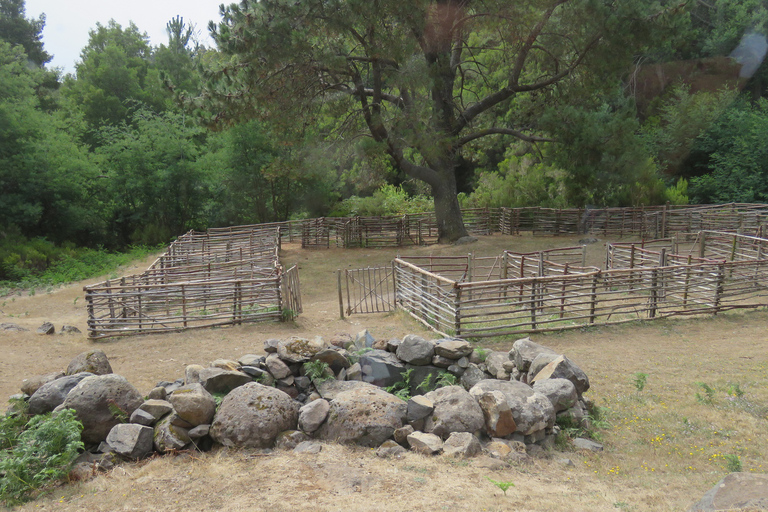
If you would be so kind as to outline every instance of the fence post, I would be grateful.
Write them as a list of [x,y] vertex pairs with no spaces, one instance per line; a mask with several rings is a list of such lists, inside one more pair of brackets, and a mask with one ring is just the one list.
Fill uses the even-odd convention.
[[455,336],[459,337],[461,334],[461,311],[460,313],[461,305],[461,289],[460,283],[455,283],[454,287],[456,294],[455,293],[454,303],[455,313],[454,324]]
[[595,323],[596,315],[597,289],[598,280],[601,273],[599,271],[594,274],[591,287],[590,310],[590,324]]
[[544,275],[544,255],[543,251],[539,251],[538,266],[538,276],[543,277]]
[[586,257],[587,247],[586,245],[582,245],[581,265],[581,267],[585,267],[586,265]]
[[718,313],[720,308],[720,304],[723,292],[723,286],[725,277],[724,272],[725,262],[718,264],[718,271],[716,281],[716,285],[714,301],[714,316]]
[[649,318],[655,318],[656,314],[657,304],[657,268],[651,268],[651,284],[649,310]]
[[182,283],[180,286],[181,293],[182,307],[183,327],[187,327],[186,301],[184,285]]
[[[500,271],[500,279],[505,280],[508,278],[508,268],[507,270],[508,262],[508,254],[506,250],[502,254],[502,265]],[[507,296],[507,290],[508,286],[504,284],[503,298],[506,302]]]
[[703,259],[705,255],[705,238],[706,236],[704,231],[700,231],[698,236],[699,240],[699,257]]
[[687,306],[687,302],[689,293],[690,278],[690,274],[691,270],[690,267],[692,260],[692,256],[689,254],[687,258],[687,264],[685,276],[685,280],[683,298],[683,306]]
[[342,290],[341,269],[337,269],[337,288],[339,305],[340,319],[344,319],[343,296]]
[[530,297],[531,319],[531,327],[534,331],[536,328],[536,312],[537,306],[536,291],[537,283],[535,279],[531,281],[531,293]]
[[392,309],[393,311],[397,309],[398,299],[397,283],[396,266],[394,260],[391,262],[392,268],[392,273],[393,295],[393,300]]

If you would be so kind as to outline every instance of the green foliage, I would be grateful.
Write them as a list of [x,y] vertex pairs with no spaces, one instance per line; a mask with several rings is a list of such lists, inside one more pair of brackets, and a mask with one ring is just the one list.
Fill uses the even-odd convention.
[[80,437],[83,426],[77,419],[73,410],[65,408],[54,416],[50,414],[34,416],[26,425],[24,431],[17,437],[13,446],[0,453],[0,498],[8,507],[31,499],[33,492],[66,476],[72,463],[84,447]]
[[395,216],[412,213],[430,212],[434,210],[434,205],[431,199],[423,195],[409,196],[401,187],[385,184],[368,197],[362,197],[353,196],[344,200],[336,206],[333,212],[333,216]]
[[127,423],[129,420],[129,414],[123,409],[113,400],[108,400],[107,405],[108,409],[114,418],[120,423]]
[[478,358],[483,363],[491,352],[491,350],[490,349],[480,348],[475,348],[474,351]]
[[698,403],[709,405],[713,405],[715,397],[716,391],[715,389],[704,382],[696,382],[697,387],[701,389],[703,393],[696,392],[695,397]]
[[303,366],[306,376],[310,378],[313,383],[318,384],[322,382],[334,379],[332,371],[326,362],[318,360],[314,361],[309,361],[304,363]]
[[497,487],[502,490],[505,496],[508,489],[515,486],[515,484],[514,483],[510,481],[506,482],[498,481],[492,479],[488,477],[485,478],[490,481],[492,483]]
[[570,443],[570,439],[581,437],[592,439],[600,442],[602,438],[601,431],[609,429],[611,426],[606,417],[606,410],[600,406],[593,405],[588,411],[588,428],[577,422],[570,415],[561,415],[556,418],[556,424],[560,427],[561,431],[556,440],[556,445],[561,448],[566,448]]
[[741,472],[743,468],[742,463],[740,457],[736,454],[724,454],[723,456],[726,462],[726,470],[730,472]]
[[45,23],[45,15],[41,15],[38,19],[26,17],[24,0],[0,0],[0,39],[4,40],[13,45],[20,45],[31,61],[38,66],[42,66],[51,60],[52,56],[44,50],[42,40],[42,33]]
[[227,393],[219,392],[215,392],[217,393],[212,393],[212,396],[214,400],[216,409],[218,409],[221,404]]
[[23,431],[29,419],[27,415],[28,402],[22,399],[14,399],[9,400],[10,406],[9,411],[0,418],[0,453],[11,448],[17,444],[17,440],[19,436]]
[[648,374],[640,372],[636,372],[633,377],[633,383],[638,393],[643,391],[647,382]]
[[730,396],[738,398],[742,398],[744,395],[744,391],[743,391],[738,383],[732,383],[728,385],[728,389],[727,391]]
[[402,380],[397,382],[394,384],[385,388],[387,392],[392,394],[404,401],[408,401],[411,397],[410,393],[412,368],[409,368],[401,374]]

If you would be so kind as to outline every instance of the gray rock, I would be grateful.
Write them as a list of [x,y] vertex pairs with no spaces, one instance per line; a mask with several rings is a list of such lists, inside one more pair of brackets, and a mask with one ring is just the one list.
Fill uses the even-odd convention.
[[479,366],[470,362],[460,379],[460,383],[464,388],[468,390],[481,381],[493,377],[480,369]]
[[327,348],[316,353],[311,359],[313,361],[318,361],[325,362],[332,371],[337,374],[343,369],[347,369],[352,365],[344,354],[338,350]]
[[352,336],[346,333],[339,333],[332,336],[329,341],[331,345],[340,348],[345,348],[352,343]]
[[272,447],[279,433],[288,430],[295,430],[297,426],[299,405],[286,394],[277,389],[252,382],[236,388],[225,397],[217,411],[209,435],[217,442],[225,446],[249,448],[265,448]]
[[[201,365],[197,364],[192,364],[185,367],[185,373],[184,384],[188,385],[201,382],[200,373],[202,371],[206,368]],[[166,389],[167,392],[172,392],[173,390]]]
[[153,428],[133,423],[129,424],[119,424],[114,426],[107,435],[106,441],[113,451],[118,454],[131,459],[142,459],[151,453],[153,448]]
[[533,377],[532,383],[545,379],[552,379],[561,378],[569,380],[574,384],[579,397],[588,390],[590,386],[588,377],[578,366],[565,356],[560,356],[548,364]]
[[464,370],[467,369],[470,363],[469,359],[466,357],[460,357],[456,362],[457,365]]
[[157,386],[151,390],[147,396],[148,399],[154,399],[165,400],[167,397],[167,392],[165,388],[161,386]]
[[743,472],[729,474],[722,479],[697,502],[688,509],[689,512],[710,512],[730,510],[768,510],[768,475]]
[[473,433],[481,429],[484,425],[483,414],[476,400],[462,386],[447,386],[427,393],[425,397],[433,402],[434,408],[432,414],[427,417],[424,427],[424,432],[436,434],[445,440],[452,432],[468,432]]
[[283,450],[293,450],[302,442],[310,441],[311,437],[305,433],[297,430],[290,430],[279,433],[275,441],[275,448]]
[[290,369],[287,364],[280,359],[276,353],[270,353],[265,360],[265,364],[267,368],[270,373],[275,379],[279,379],[287,377],[292,374]]
[[512,350],[509,353],[509,358],[515,361],[517,367],[520,372],[528,372],[531,364],[536,357],[542,353],[548,353],[558,355],[555,351],[531,341],[527,336],[514,342]]
[[314,441],[307,440],[299,443],[293,450],[293,452],[298,453],[303,453],[316,454],[322,452],[322,444],[318,442]]
[[478,439],[472,434],[468,432],[453,432],[443,444],[443,454],[447,456],[469,458],[479,456],[482,452],[482,446]]
[[21,391],[25,394],[31,396],[43,385],[65,376],[64,372],[54,372],[22,380]]
[[416,335],[406,335],[397,348],[396,354],[398,359],[413,365],[426,365],[431,364],[435,353],[435,342],[428,340]]
[[405,402],[382,390],[375,387],[359,387],[339,393],[331,403],[327,420],[315,434],[320,439],[347,444],[356,444],[369,447],[376,447],[392,436],[394,431],[403,426],[406,414],[406,406]]
[[319,399],[311,402],[301,407],[299,411],[298,426],[302,431],[310,433],[315,432],[322,424],[326,419],[330,409],[330,405],[328,401],[323,399]]
[[407,445],[407,438],[410,434],[414,433],[415,429],[410,425],[407,425],[395,430],[393,434],[394,441],[399,444],[405,446]]
[[45,322],[36,330],[37,334],[42,335],[51,335],[55,334],[55,328],[53,324],[49,322]]
[[94,375],[90,373],[85,372],[74,375],[62,377],[48,382],[40,386],[29,398],[29,414],[36,415],[42,414],[53,411],[55,408],[63,403],[70,392],[83,380]]
[[504,367],[504,364],[509,361],[509,355],[505,352],[494,351],[494,352],[489,353],[485,361],[488,372],[496,378],[502,380],[509,380],[509,374]]
[[438,341],[435,347],[435,354],[453,360],[457,360],[463,357],[468,357],[473,351],[473,347],[468,341],[456,338],[452,338]]
[[80,334],[81,332],[77,327],[69,325],[63,325],[59,333],[60,335],[69,334]]
[[576,449],[592,451],[593,452],[598,452],[603,451],[603,445],[595,442],[588,439],[582,438],[577,438],[573,440],[573,445]]
[[371,335],[367,329],[366,329],[357,333],[354,340],[353,345],[356,351],[362,350],[366,348],[372,348],[375,342],[375,338]]
[[346,379],[349,381],[358,381],[362,380],[362,369],[359,362],[353,364],[347,369],[346,374]]
[[253,378],[249,375],[239,371],[227,370],[217,367],[205,368],[199,372],[200,382],[205,389],[210,393],[228,393],[232,390],[249,382],[253,382]]
[[401,339],[397,338],[392,338],[387,341],[387,350],[390,352],[396,353],[397,349],[402,341]]
[[91,350],[77,355],[69,364],[66,371],[66,375],[73,375],[78,373],[87,372],[96,375],[104,375],[113,373],[109,362],[105,353],[101,350]]
[[432,365],[441,368],[446,369],[450,367],[454,362],[454,360],[438,355],[435,355],[432,360]]
[[246,366],[258,367],[265,362],[265,356],[262,356],[254,354],[246,354],[240,357],[239,357],[237,361],[241,367]]
[[216,403],[211,393],[204,388],[203,385],[198,383],[184,386],[176,390],[168,397],[168,401],[172,404],[177,415],[193,427],[203,424],[211,424],[216,410]]
[[157,418],[145,411],[141,409],[137,409],[130,415],[130,423],[146,426],[152,426],[156,422]]
[[478,397],[487,392],[496,390],[502,392],[506,398],[517,426],[517,432],[526,435],[545,428],[551,428],[554,424],[555,415],[554,408],[548,398],[540,393],[535,392],[532,388],[525,384],[517,381],[503,381],[492,379],[488,379],[479,382],[469,391],[473,397]]
[[313,390],[312,386],[312,382],[310,378],[305,376],[294,377],[294,384],[301,393],[305,392],[311,389]]
[[349,381],[339,381],[330,380],[321,382],[316,385],[318,392],[323,399],[330,401],[334,400],[338,394],[354,389],[361,388],[371,388],[378,389],[377,387],[371,384],[357,380]]
[[191,442],[187,429],[172,424],[173,415],[167,415],[155,425],[153,436],[153,443],[155,450],[162,454],[171,451],[182,449]]
[[415,366],[408,364],[407,368],[410,372],[409,382],[410,384],[410,393],[412,396],[424,394],[435,389],[437,380],[445,370],[432,365]]
[[440,453],[443,448],[443,442],[441,438],[435,434],[419,432],[414,432],[406,437],[411,450],[424,455],[432,455]]
[[386,351],[374,349],[362,355],[359,361],[362,371],[362,380],[380,387],[387,387],[403,380],[402,374],[405,370],[404,364],[393,354]]
[[561,356],[560,354],[546,353],[541,353],[533,360],[531,364],[528,372],[529,376],[529,380],[532,380],[543,368],[556,359]]
[[264,351],[268,354],[277,353],[279,344],[280,344],[280,339],[268,339],[264,341],[263,347]]
[[[262,380],[266,378],[272,378],[268,371],[261,368],[257,366],[245,365],[240,367],[240,371],[250,376],[255,381],[263,383]],[[266,376],[269,375],[269,377]]]
[[173,411],[173,406],[168,400],[148,399],[141,404],[137,410],[141,410],[144,411],[150,415],[156,420],[158,420],[167,414]]
[[377,457],[386,458],[390,457],[399,458],[408,451],[403,446],[392,440],[387,440],[376,450]]
[[434,403],[423,395],[417,395],[409,399],[407,403],[407,421],[411,422],[423,419],[430,415],[434,410]]
[[446,369],[448,373],[449,373],[459,378],[463,375],[465,369],[456,364],[452,364]]
[[219,368],[224,370],[233,371],[239,371],[241,364],[237,361],[226,359],[216,359],[209,364],[209,367],[215,368]]
[[512,412],[504,394],[500,391],[496,390],[492,390],[475,396],[482,411],[484,416],[486,432],[492,437],[504,437],[515,432],[517,428]]
[[573,383],[566,379],[556,378],[554,379],[544,379],[535,381],[532,387],[537,392],[544,394],[549,399],[553,406],[556,413],[566,410],[574,406],[578,399],[576,389]]
[[0,323],[0,331],[13,332],[25,332],[29,330],[16,324],[12,323]]
[[122,421],[115,413],[116,409],[125,414],[127,419],[143,402],[143,398],[137,389],[133,386],[122,376],[115,374],[88,376],[79,382],[69,393],[62,405],[66,408],[74,409],[77,417],[82,423],[84,427],[81,437],[85,445],[94,445],[104,440],[113,426]]
[[193,440],[196,440],[209,435],[211,424],[203,424],[195,427],[189,430],[188,433],[189,437]]
[[308,361],[318,353],[327,347],[326,343],[319,336],[311,340],[299,337],[291,337],[290,339],[282,341],[278,344],[277,353],[280,359],[288,363],[303,363]]

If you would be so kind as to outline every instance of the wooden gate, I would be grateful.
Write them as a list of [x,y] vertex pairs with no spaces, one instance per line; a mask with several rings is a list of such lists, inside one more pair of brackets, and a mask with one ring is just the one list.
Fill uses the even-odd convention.
[[396,307],[395,285],[393,268],[391,266],[370,268],[338,270],[338,293],[340,313],[341,318],[354,314],[383,313],[394,311]]

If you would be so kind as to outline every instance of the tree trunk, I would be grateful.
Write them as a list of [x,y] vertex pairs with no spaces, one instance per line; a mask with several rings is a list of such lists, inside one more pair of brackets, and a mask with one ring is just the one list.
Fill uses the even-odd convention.
[[453,169],[449,168],[439,172],[441,178],[438,183],[432,186],[432,193],[434,200],[435,209],[438,231],[438,243],[445,244],[454,242],[460,238],[468,235],[467,231],[464,225],[462,216],[457,197],[457,190],[455,176]]

